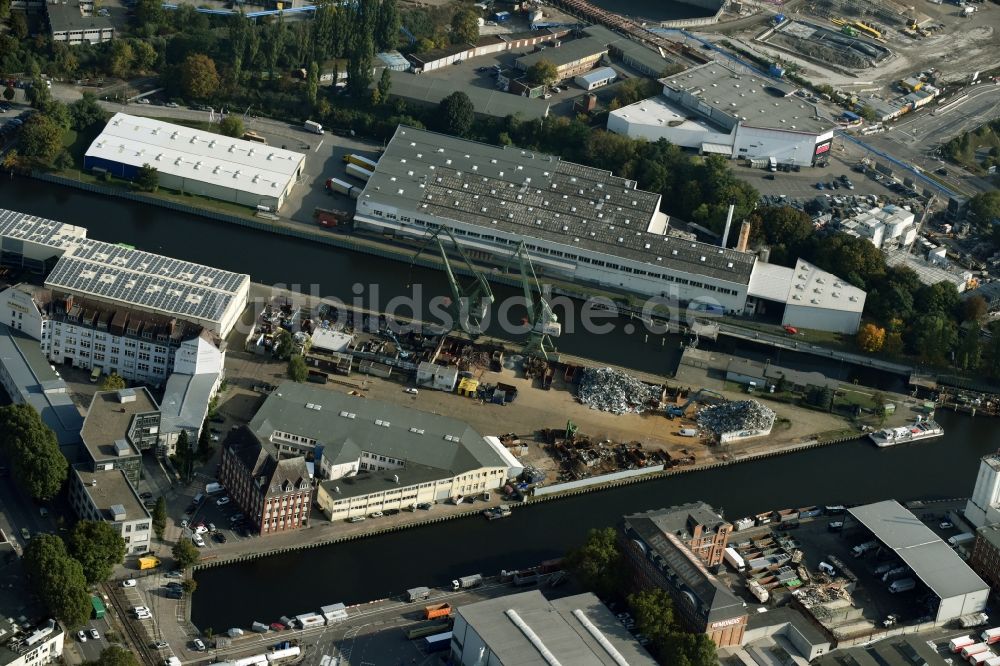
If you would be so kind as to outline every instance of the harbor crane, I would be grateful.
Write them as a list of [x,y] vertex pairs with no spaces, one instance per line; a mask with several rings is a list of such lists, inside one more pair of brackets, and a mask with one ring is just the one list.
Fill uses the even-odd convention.
[[[561,336],[562,328],[544,295],[534,270],[525,242],[521,240],[504,269],[504,273],[508,272],[512,262],[516,260],[519,265],[520,275],[528,316],[526,320],[530,327],[528,338],[523,349],[523,353],[546,360],[558,360],[552,338]],[[532,294],[533,289],[538,292],[537,300]]]
[[[452,233],[449,227],[442,225],[432,234],[418,250],[411,261],[411,272],[418,259],[430,243],[436,243],[449,284],[452,296],[446,307],[450,320],[451,331],[461,330],[474,337],[479,335],[489,307],[494,301],[494,296],[487,280],[470,260]],[[442,235],[447,237],[464,264],[463,269],[472,275],[472,280],[466,285],[461,284],[455,274]]]

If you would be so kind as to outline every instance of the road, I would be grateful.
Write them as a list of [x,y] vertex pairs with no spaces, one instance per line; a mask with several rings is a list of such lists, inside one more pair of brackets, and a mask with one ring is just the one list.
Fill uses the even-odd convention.
[[[957,93],[940,105],[945,107],[943,111],[938,111],[933,108],[920,110],[895,123],[885,133],[861,138],[864,142],[901,160],[917,166],[929,173],[945,165],[936,155],[939,148],[949,140],[998,117],[997,109],[1000,105],[1000,85],[985,83]],[[989,190],[995,187],[989,180],[975,175],[953,164],[948,164],[946,177],[935,173],[935,177],[957,192],[968,194]],[[963,101],[955,103],[956,98],[968,95]]]

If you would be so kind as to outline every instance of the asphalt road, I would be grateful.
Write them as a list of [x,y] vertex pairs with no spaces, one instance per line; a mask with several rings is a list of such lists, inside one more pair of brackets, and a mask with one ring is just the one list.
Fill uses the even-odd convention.
[[[884,133],[860,138],[866,143],[930,173],[943,166],[948,173],[944,176],[938,174],[934,176],[953,190],[967,194],[989,190],[995,187],[989,180],[970,173],[954,164],[946,163],[936,156],[937,150],[949,140],[998,117],[997,109],[1000,105],[1000,86],[988,82],[966,89],[943,103],[944,111],[939,111],[933,107],[916,111],[893,125]],[[953,102],[964,94],[969,95],[962,102]]]

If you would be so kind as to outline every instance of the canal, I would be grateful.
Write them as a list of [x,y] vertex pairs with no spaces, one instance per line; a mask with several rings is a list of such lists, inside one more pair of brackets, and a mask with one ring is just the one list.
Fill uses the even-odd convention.
[[[703,498],[735,517],[770,509],[812,504],[869,501],[888,497],[933,499],[966,495],[972,488],[978,457],[997,448],[995,421],[942,414],[939,418],[949,433],[943,439],[882,450],[862,441],[582,495],[525,508],[507,520],[490,522],[475,517],[201,572],[191,618],[199,626],[219,630],[317,609],[321,605],[339,601],[353,603],[390,595],[416,585],[442,585],[457,575],[523,567],[560,554],[582,540],[589,528],[615,524],[624,514]],[[378,309],[410,283],[424,284],[424,296],[448,293],[440,273],[347,251],[67,189],[28,179],[0,180],[0,206],[87,227],[92,238],[132,244],[141,249],[250,274],[255,281],[281,285],[318,285],[320,294],[355,301],[354,284],[364,285],[365,305]],[[676,365],[678,338],[625,333],[623,321],[612,332],[598,337],[578,332],[563,336],[558,343],[562,351],[656,373],[667,373]],[[784,352],[775,363],[825,371],[837,377],[866,379],[884,388],[899,388],[901,379],[884,375],[865,377],[864,371],[800,354]],[[720,341],[719,348],[764,356],[770,353],[766,348]],[[517,293],[508,287],[495,287],[498,300]]]

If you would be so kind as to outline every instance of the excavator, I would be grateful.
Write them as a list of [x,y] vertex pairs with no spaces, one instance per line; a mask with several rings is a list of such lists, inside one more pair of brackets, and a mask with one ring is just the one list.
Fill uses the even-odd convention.
[[687,401],[682,405],[678,406],[674,405],[667,405],[666,410],[667,418],[682,417],[686,414],[687,410],[692,404],[700,402],[706,402],[705,398],[709,398],[712,402],[719,401],[726,401],[726,397],[715,391],[703,388],[689,395]]

